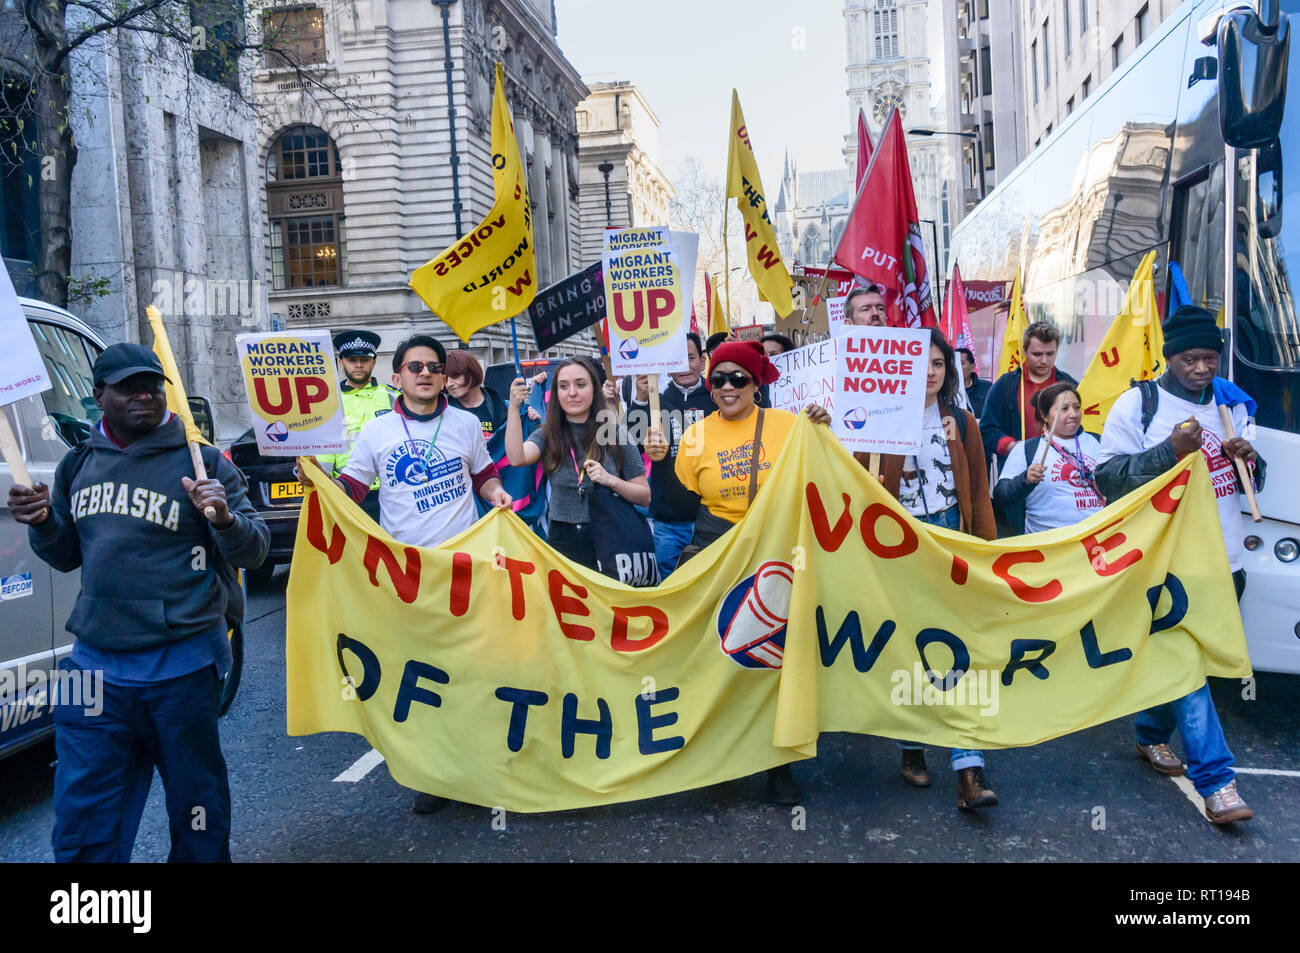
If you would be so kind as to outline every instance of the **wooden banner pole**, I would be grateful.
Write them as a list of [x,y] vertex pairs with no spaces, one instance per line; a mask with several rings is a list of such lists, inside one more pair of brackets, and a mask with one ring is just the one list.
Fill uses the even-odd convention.
[[[1262,521],[1262,516],[1259,509],[1256,496],[1246,463],[1241,457],[1232,457],[1246,495],[1253,522],[1258,523]],[[1220,416],[1229,440],[1237,436],[1228,407],[1219,404]]]

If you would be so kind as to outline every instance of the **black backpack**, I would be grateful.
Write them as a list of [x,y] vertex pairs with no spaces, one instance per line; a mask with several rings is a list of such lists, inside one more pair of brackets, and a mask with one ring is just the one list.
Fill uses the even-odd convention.
[[[245,596],[236,571],[222,555],[209,526],[209,536],[212,542],[209,548],[211,561],[227,598],[225,620],[229,629],[233,629],[241,624],[246,608]],[[91,449],[88,438],[75,446],[69,453],[65,486],[70,491],[75,478],[85,463]],[[207,474],[215,474],[220,454],[213,446],[200,446],[201,455]],[[246,478],[237,470],[243,483],[247,487]]]

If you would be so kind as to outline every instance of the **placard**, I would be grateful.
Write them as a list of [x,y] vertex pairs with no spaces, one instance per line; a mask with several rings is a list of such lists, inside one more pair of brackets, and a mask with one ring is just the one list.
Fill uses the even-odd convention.
[[601,263],[597,262],[538,292],[526,313],[532,327],[538,350],[546,350],[600,321],[605,315],[605,297]]
[[833,414],[835,405],[836,341],[826,339],[770,358],[782,376],[768,388],[772,407],[798,413],[809,403],[818,403]]
[[831,337],[839,336],[845,325],[845,303],[848,295],[836,297],[828,298],[826,302],[827,310],[827,321]]
[[4,347],[0,349],[0,404],[9,404],[50,389],[53,385],[7,271],[0,263],[0,340],[4,340]]
[[331,334],[322,328],[239,335],[236,339],[238,356],[249,403],[252,426],[259,451],[267,456],[294,456],[344,452],[349,449],[342,406],[335,375]]
[[886,328],[848,326],[836,340],[835,411],[832,417],[832,431],[849,450],[872,453],[907,454],[918,450],[924,404],[931,335],[930,329]]
[[671,233],[663,226],[651,226],[605,232],[602,260],[611,363],[614,374],[683,372],[689,369],[686,341],[688,326],[684,258],[681,248],[671,240]]

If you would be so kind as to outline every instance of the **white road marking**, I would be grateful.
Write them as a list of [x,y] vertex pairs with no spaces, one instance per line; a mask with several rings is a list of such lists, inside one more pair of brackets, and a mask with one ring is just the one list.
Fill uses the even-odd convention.
[[1260,775],[1278,776],[1300,778],[1300,771],[1293,770],[1248,768],[1234,767],[1234,771],[1241,774]]
[[333,779],[336,782],[355,783],[365,777],[368,773],[385,760],[383,755],[372,748],[342,773]]
[[1170,780],[1177,786],[1192,803],[1204,819],[1205,818],[1209,823],[1209,819],[1205,812],[1204,805],[1204,800],[1197,792],[1191,781],[1185,776],[1170,776]]

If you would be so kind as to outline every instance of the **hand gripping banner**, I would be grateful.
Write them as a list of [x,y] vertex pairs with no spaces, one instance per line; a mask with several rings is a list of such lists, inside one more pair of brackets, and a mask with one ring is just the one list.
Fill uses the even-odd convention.
[[1002,748],[1034,744],[1182,697],[1211,675],[1241,677],[1251,672],[1208,475],[1199,453],[1079,525],[994,544],[921,523],[909,516],[824,429],[800,418],[749,514],[737,527],[653,590],[633,589],[569,562],[547,547],[513,514],[497,510],[436,550],[401,545],[382,532],[332,485],[316,477],[305,501],[288,589],[288,731],[293,736],[335,730],[363,734],[383,756],[398,783],[458,800],[516,811],[560,810],[652,797],[732,779],[813,755],[820,731],[850,731],[966,748]]

